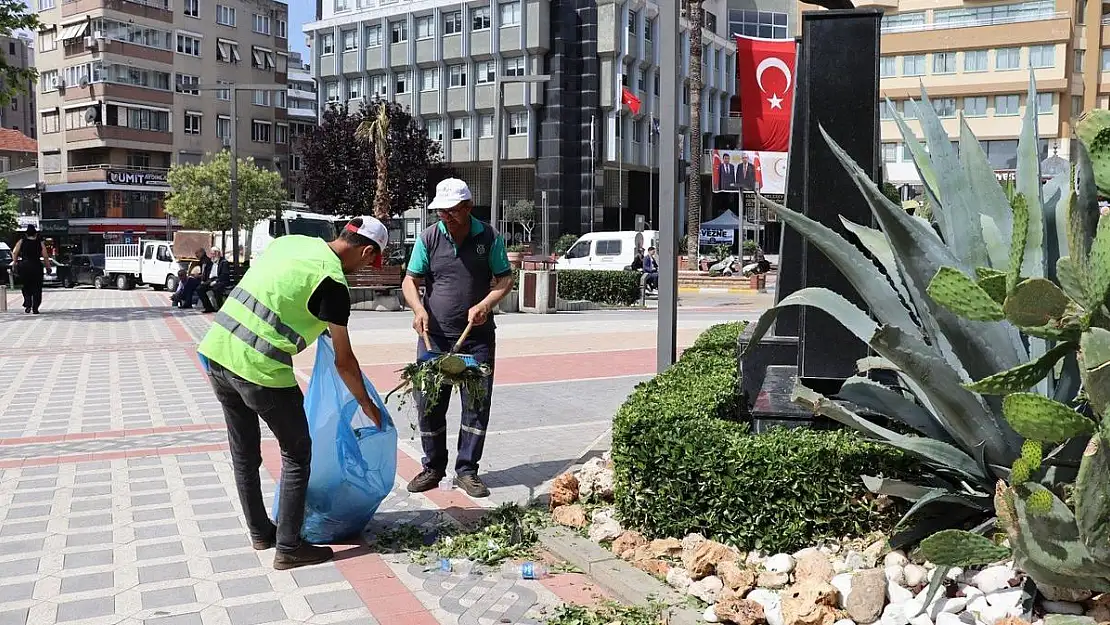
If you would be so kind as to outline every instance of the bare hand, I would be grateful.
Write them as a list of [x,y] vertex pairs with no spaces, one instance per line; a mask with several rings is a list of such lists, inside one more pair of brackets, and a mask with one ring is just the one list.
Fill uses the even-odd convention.
[[468,322],[475,326],[480,326],[484,324],[488,318],[491,309],[484,303],[479,303],[468,310]]
[[422,310],[414,310],[414,318],[412,326],[415,331],[422,337],[426,335],[428,331],[429,320],[427,312],[421,309]]
[[373,402],[369,402],[360,406],[363,411],[372,421],[378,430],[382,430],[381,414],[377,406]]

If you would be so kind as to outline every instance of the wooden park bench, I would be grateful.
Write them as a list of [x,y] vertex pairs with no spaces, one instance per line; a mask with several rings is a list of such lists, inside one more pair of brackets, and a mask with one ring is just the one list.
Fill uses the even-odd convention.
[[369,303],[369,309],[376,309],[380,307],[389,310],[401,310],[404,306],[404,299],[401,293],[401,286],[405,275],[404,268],[399,265],[388,265],[378,268],[366,268],[346,276],[351,293],[352,301],[352,307],[357,308],[361,303],[364,310]]

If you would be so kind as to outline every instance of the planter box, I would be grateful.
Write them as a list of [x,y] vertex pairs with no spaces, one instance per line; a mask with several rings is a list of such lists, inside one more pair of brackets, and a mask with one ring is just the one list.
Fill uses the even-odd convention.
[[495,313],[514,313],[519,312],[518,297],[518,292],[515,290],[509,293],[506,297],[501,300],[495,308]]

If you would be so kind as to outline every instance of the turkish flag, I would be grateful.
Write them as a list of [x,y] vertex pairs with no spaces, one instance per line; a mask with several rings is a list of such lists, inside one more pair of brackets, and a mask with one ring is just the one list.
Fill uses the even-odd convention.
[[622,103],[628,107],[634,115],[639,114],[641,107],[641,101],[626,87],[622,87]]
[[795,76],[796,44],[794,40],[772,40],[743,37],[737,37],[737,73],[742,115],[742,146],[743,150],[782,152],[788,152]]
[[720,173],[721,159],[717,150],[712,150],[712,163],[711,170],[712,188],[715,192],[720,190]]
[[760,158],[757,152],[754,157],[754,163],[753,161],[754,171],[754,175],[756,187],[757,191],[758,190],[762,189],[763,183]]

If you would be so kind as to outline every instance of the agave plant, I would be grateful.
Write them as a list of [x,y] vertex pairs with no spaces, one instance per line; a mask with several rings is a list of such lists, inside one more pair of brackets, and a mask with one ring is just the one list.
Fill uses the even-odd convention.
[[[874,491],[914,501],[902,522],[908,529],[895,542],[912,542],[940,529],[989,520],[994,512],[992,497],[997,480],[1009,478],[1010,468],[1022,455],[1023,440],[1006,419],[1002,399],[968,385],[1037,360],[1049,352],[1047,338],[1025,337],[1009,319],[995,315],[962,316],[940,304],[929,292],[935,276],[947,268],[966,276],[974,275],[984,292],[1007,293],[1020,278],[1042,278],[1055,272],[1056,258],[1069,247],[1066,232],[1070,179],[1066,174],[1051,180],[1042,190],[1037,143],[1036,89],[1032,79],[1019,146],[1015,195],[1011,202],[966,122],[961,118],[957,151],[923,89],[918,110],[927,149],[898,114],[896,119],[923,182],[932,220],[910,215],[890,201],[822,128],[825,139],[866,198],[879,230],[841,219],[870,256],[832,230],[798,213],[764,199],[763,203],[819,250],[844,274],[869,308],[869,314],[827,288],[807,288],[792,294],[764,314],[753,330],[752,346],[770,329],[779,310],[785,306],[810,305],[830,313],[878,355],[860,362],[860,374],[846,381],[836,402],[798,384],[793,399],[816,412],[920,457],[927,472],[917,484],[865,476],[865,484]],[[1077,385],[1071,382],[1072,368],[1051,371],[1036,385],[1039,395],[1067,402],[1074,398]],[[894,371],[906,392],[871,382],[869,369]],[[897,432],[860,413],[865,411],[884,416],[913,430],[917,435]],[[1073,205],[1085,211],[1094,200]]]
[[376,112],[373,118],[362,121],[355,133],[357,139],[371,142],[375,149],[376,181],[376,190],[373,209],[375,218],[384,221],[390,219],[388,176],[388,144],[390,121],[387,108],[384,103],[379,102],[375,108]]

